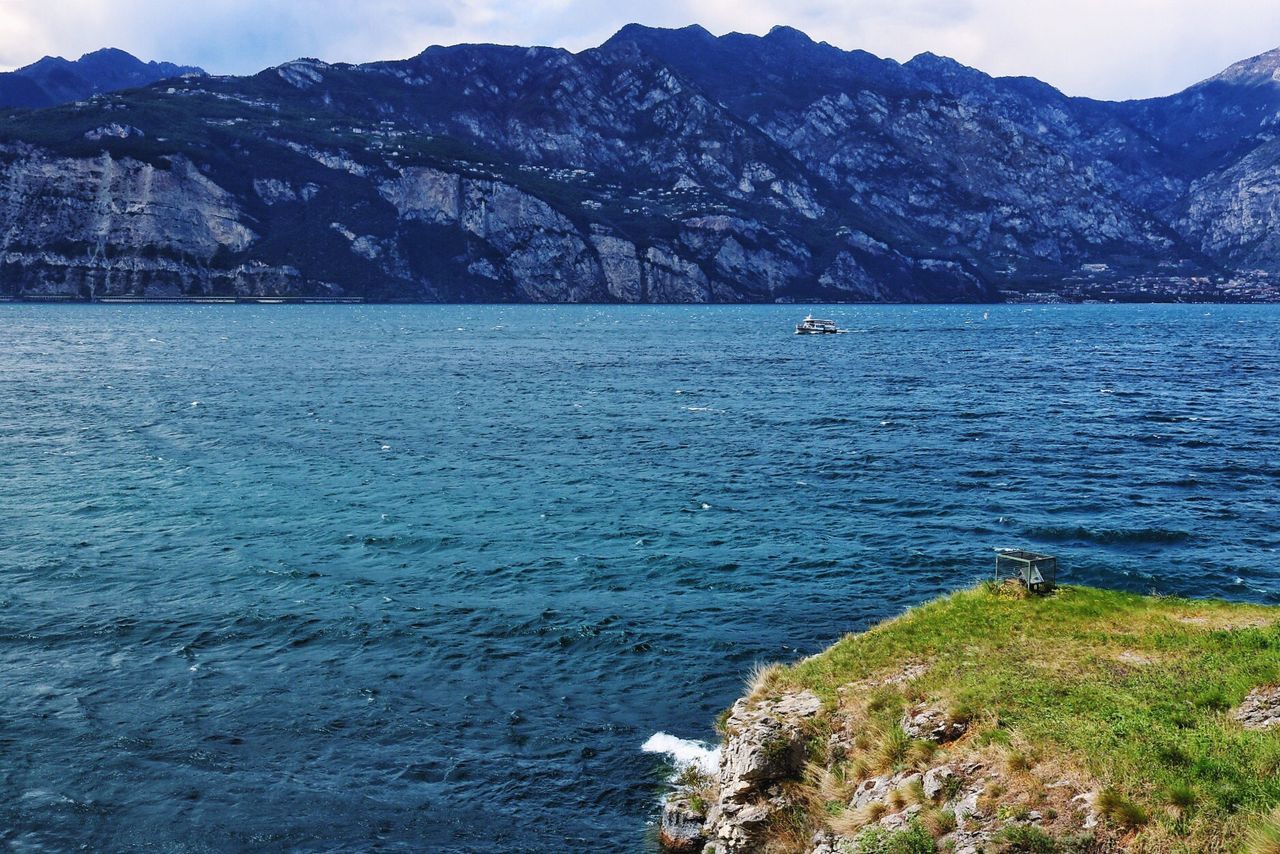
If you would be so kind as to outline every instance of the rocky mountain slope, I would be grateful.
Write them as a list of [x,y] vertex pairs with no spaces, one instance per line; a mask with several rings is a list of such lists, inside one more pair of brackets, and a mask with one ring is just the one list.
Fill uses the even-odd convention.
[[1009,287],[1049,288],[1086,267],[1094,276],[1117,277],[1158,270],[1183,276],[1225,276],[1253,268],[1280,272],[1276,237],[1280,55],[1258,56],[1172,98],[1117,104],[1070,98],[1030,78],[995,78],[928,53],[903,64],[814,42],[793,29],[717,38],[699,27],[662,31],[633,25],[588,51],[473,45],[434,47],[407,61],[338,66],[306,58],[248,77],[188,77],[49,109],[0,111],[0,295],[313,295],[385,300],[707,302],[812,300],[992,301]]
[[32,64],[0,75],[0,107],[46,107],[91,97],[96,94],[113,92],[147,85],[162,80],[189,74],[204,75],[199,67],[177,65],[169,62],[145,62],[122,50],[106,48],[84,55],[75,61],[47,56]]

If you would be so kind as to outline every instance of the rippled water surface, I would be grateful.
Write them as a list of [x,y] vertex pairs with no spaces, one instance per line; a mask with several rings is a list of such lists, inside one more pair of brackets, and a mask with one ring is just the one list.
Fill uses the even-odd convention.
[[1071,580],[1128,588],[1277,602],[1280,468],[1280,309],[1264,307],[839,307],[828,309],[852,334],[798,338],[795,307],[0,306],[0,840],[26,850],[139,847],[557,851],[641,848],[661,781],[656,758],[638,749],[655,731],[705,738],[753,660],[791,659],[988,571],[992,546],[1025,544],[1059,553]]

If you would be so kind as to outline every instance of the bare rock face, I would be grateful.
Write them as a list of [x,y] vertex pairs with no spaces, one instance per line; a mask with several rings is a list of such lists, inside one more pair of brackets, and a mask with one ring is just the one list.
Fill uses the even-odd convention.
[[100,141],[106,138],[126,139],[132,136],[142,137],[146,135],[137,128],[129,125],[124,125],[113,123],[85,132],[84,138],[91,141]]
[[605,281],[605,286],[610,297],[618,301],[631,303],[644,301],[644,293],[641,263],[634,244],[622,238],[606,234],[598,234],[591,235],[591,241],[598,255]]
[[814,716],[821,707],[820,700],[811,693],[805,692],[786,696],[780,700],[752,705],[746,700],[738,700],[725,725],[730,735],[723,748],[719,778],[722,796],[735,796],[739,792],[749,792],[763,783],[787,777],[798,772],[804,761],[804,747],[800,727],[803,721]]
[[705,272],[694,263],[684,259],[669,249],[659,246],[649,247],[645,255],[643,266],[644,279],[653,302],[698,303],[710,301],[711,291]]
[[684,854],[701,851],[705,842],[704,831],[705,815],[695,807],[691,799],[687,794],[678,793],[666,799],[663,810],[659,839],[663,849],[674,854]]
[[881,827],[893,831],[899,831],[908,828],[913,820],[919,816],[923,808],[918,804],[913,804],[897,813],[891,813],[883,817],[879,823]]
[[35,248],[75,241],[99,247],[99,251],[164,247],[207,260],[221,248],[235,251],[247,248],[256,238],[232,195],[206,177],[186,158],[173,158],[165,168],[126,158],[54,158],[38,151],[27,151],[25,156],[0,165],[0,194],[6,201],[0,208],[0,231],[21,236],[22,243]]
[[1249,693],[1239,707],[1232,712],[1232,716],[1247,729],[1262,730],[1269,730],[1280,727],[1280,686],[1263,686],[1255,689]]
[[[271,295],[297,293],[304,284],[295,267],[252,260],[219,264],[219,258],[232,258],[251,249],[259,238],[236,197],[206,176],[185,157],[169,157],[162,166],[106,154],[92,158],[57,158],[35,148],[0,148],[0,285],[17,284],[23,293],[42,295],[104,296],[131,294],[178,296],[209,293]],[[312,293],[334,293],[332,286],[315,281]]]
[[444,225],[456,223],[459,218],[462,200],[461,195],[461,177],[456,174],[429,168],[410,168],[401,171],[399,177],[379,184],[379,193],[393,205],[402,218]]
[[773,815],[788,805],[773,783],[799,775],[805,761],[806,723],[818,713],[822,703],[816,695],[806,691],[755,703],[743,698],[735,704],[725,726],[727,735],[722,747],[716,799],[708,813],[706,826],[707,852],[717,854],[739,854],[756,849],[761,831]]
[[811,840],[809,854],[841,854],[848,849],[851,840],[839,836],[829,831],[818,831]]
[[859,784],[848,806],[854,809],[861,809],[872,803],[886,800],[892,788],[890,775],[882,775],[865,780]]

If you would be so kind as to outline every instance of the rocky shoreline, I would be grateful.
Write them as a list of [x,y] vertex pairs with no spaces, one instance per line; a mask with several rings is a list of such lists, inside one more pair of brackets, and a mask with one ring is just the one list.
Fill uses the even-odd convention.
[[[665,799],[660,836],[663,849],[674,854],[745,854],[768,848],[771,826],[791,812],[808,807],[792,785],[814,771],[810,757],[815,752],[840,756],[858,737],[851,729],[828,734],[825,746],[812,744],[821,734],[814,724],[823,704],[813,692],[803,691],[768,699],[740,698],[726,719],[717,775],[680,785]],[[1065,822],[1058,808],[1021,809],[1013,798],[1006,804],[993,792],[1010,790],[1000,765],[969,756],[960,743],[968,729],[966,722],[951,720],[943,710],[922,706],[905,713],[900,723],[904,732],[939,746],[956,745],[953,751],[940,750],[935,764],[871,776],[857,784],[848,806],[864,815],[866,823],[852,836],[829,831],[814,832],[805,850],[810,854],[839,854],[859,850],[859,843],[879,831],[905,832],[933,806],[954,816],[954,826],[937,840],[956,854],[979,854],[1006,827],[1059,825],[1055,830],[1077,831],[1082,850],[1108,850],[1095,832],[1100,818],[1093,804],[1097,791],[1068,778],[1047,782],[1057,792],[1052,802],[1069,807],[1071,813]],[[910,668],[892,679],[910,676]]]
[[[682,854],[928,854],[976,854],[1271,850],[1244,846],[1256,833],[1280,833],[1280,809],[1272,798],[1274,773],[1247,755],[1269,756],[1280,721],[1280,680],[1272,655],[1240,656],[1235,649],[1268,644],[1280,623],[1273,609],[1223,603],[1196,603],[1072,588],[1044,601],[1020,601],[998,588],[981,588],[931,603],[788,668],[775,665],[764,670],[719,722],[721,741],[714,772],[686,766],[665,801],[659,834],[662,850]],[[1178,681],[1200,654],[1241,676],[1226,689]],[[1041,661],[1037,631],[1055,623],[1082,642],[1059,641],[1066,653]],[[1034,639],[1035,656],[1002,640],[1017,625],[1019,643]],[[1167,678],[1170,686],[1147,694],[1155,680]],[[947,638],[948,644],[935,647],[931,632]],[[1028,706],[1027,691],[1042,698]]]

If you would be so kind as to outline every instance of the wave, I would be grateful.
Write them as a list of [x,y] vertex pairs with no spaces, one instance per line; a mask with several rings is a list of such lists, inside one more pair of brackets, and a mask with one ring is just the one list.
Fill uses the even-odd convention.
[[641,747],[642,752],[664,754],[670,758],[675,766],[673,778],[686,768],[692,766],[704,773],[711,775],[716,773],[719,767],[720,747],[711,747],[702,741],[684,739],[662,732],[656,732]]
[[1028,528],[1023,532],[1028,538],[1057,542],[1082,541],[1105,545],[1167,544],[1186,542],[1194,537],[1191,533],[1179,530],[1148,527],[1124,529],[1093,529],[1082,526],[1042,526]]

